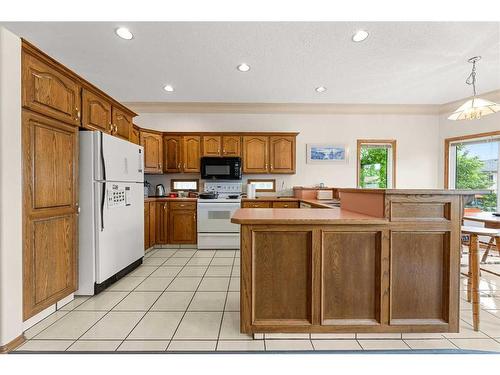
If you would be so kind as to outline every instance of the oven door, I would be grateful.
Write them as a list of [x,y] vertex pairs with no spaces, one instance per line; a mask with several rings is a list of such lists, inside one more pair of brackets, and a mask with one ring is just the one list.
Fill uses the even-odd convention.
[[240,207],[240,203],[224,203],[216,202],[212,203],[206,202],[199,202],[197,216],[197,231],[201,233],[239,233],[240,229],[240,225],[231,223],[231,217],[236,210]]

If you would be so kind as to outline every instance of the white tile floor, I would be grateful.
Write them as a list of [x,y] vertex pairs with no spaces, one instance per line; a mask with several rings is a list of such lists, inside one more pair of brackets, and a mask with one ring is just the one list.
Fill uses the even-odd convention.
[[[16,350],[25,352],[69,351],[73,352],[112,351],[292,351],[332,350],[339,351],[383,350],[454,349],[500,351],[500,277],[483,272],[481,276],[481,332],[474,332],[471,325],[472,321],[471,305],[465,301],[465,292],[461,292],[461,333],[422,334],[267,334],[256,340],[239,332],[239,252],[223,250],[216,251],[164,248],[151,250],[144,259],[144,264],[97,296],[91,297],[79,297],[25,332],[28,341]],[[462,278],[462,290],[466,284],[466,280]]]

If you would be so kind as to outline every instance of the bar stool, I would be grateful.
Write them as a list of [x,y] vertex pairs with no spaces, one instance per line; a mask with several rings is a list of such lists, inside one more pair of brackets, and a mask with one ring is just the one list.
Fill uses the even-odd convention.
[[479,227],[466,226],[462,226],[461,229],[462,234],[469,235],[470,239],[469,244],[469,263],[468,272],[467,295],[467,301],[472,302],[473,322],[474,331],[479,331],[479,313],[480,309],[479,300],[479,255],[478,236],[482,236],[495,237],[499,236],[499,231],[495,229]]
[[495,245],[500,256],[500,231],[498,231],[497,235],[492,237],[489,242],[481,260],[481,263],[485,263],[487,259],[489,252],[493,246],[494,242],[495,244]]

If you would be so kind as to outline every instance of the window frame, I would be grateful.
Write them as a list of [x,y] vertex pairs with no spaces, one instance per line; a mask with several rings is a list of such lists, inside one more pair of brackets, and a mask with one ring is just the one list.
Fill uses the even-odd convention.
[[454,156],[450,149],[455,143],[459,143],[465,141],[470,141],[479,140],[482,138],[486,139],[491,138],[500,137],[500,131],[493,131],[491,132],[479,133],[447,138],[444,141],[444,188],[449,190],[450,182],[450,177],[454,174],[450,173],[450,169],[451,165],[450,161],[450,157]]
[[[188,178],[184,179],[171,179],[170,182],[170,191],[175,192],[182,191],[186,191],[199,192],[200,182],[200,180],[199,179],[191,178]],[[196,189],[175,189],[174,186],[175,182],[195,182],[196,184]]]
[[256,192],[276,192],[276,179],[272,179],[268,178],[270,179],[249,179],[248,178],[247,183],[250,184],[254,182],[272,182],[273,184],[273,188],[271,189],[257,189],[256,187]]
[[393,139],[357,139],[357,153],[356,184],[357,188],[362,188],[360,182],[361,156],[361,149],[362,145],[390,145],[392,151],[391,174],[392,172],[391,181],[391,185],[386,188],[396,188],[396,181],[397,145],[397,140]]

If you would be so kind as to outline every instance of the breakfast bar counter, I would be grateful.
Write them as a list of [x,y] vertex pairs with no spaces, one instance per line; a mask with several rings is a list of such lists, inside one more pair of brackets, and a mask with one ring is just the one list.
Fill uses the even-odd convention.
[[241,331],[245,333],[278,332],[324,333],[353,332],[459,332],[459,285],[460,233],[463,199],[479,192],[450,190],[381,190],[339,189],[341,207],[328,209],[300,209],[242,208],[235,212],[232,218],[233,223],[241,224],[241,267],[240,310]]

